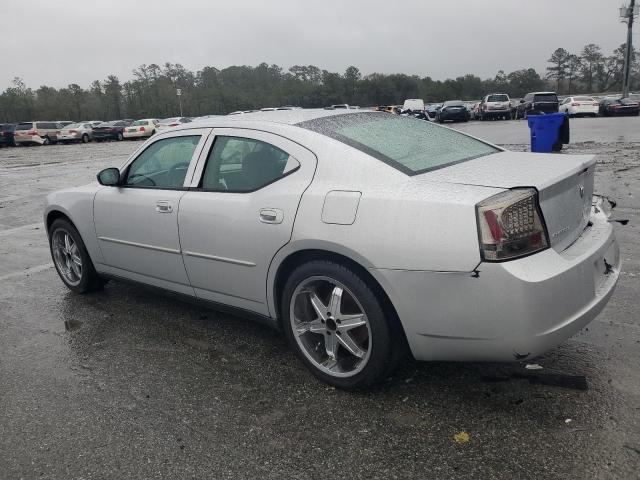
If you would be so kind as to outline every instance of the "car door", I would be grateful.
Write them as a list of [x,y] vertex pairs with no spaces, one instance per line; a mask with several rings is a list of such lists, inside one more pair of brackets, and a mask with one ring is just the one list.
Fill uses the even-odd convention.
[[313,153],[300,145],[277,135],[253,130],[226,128],[216,128],[201,156],[190,190],[181,200],[178,222],[183,256],[189,278],[197,296],[204,299],[269,315],[266,299],[266,281],[269,265],[278,250],[290,240],[296,213],[301,196],[312,180],[316,165],[316,158]]
[[94,200],[94,222],[99,245],[103,256],[104,265],[99,269],[113,274],[192,295],[193,291],[189,284],[181,254],[177,222],[180,199],[184,196],[192,176],[196,161],[211,129],[189,129],[165,135],[146,145],[121,171],[121,185],[117,187],[106,187],[98,191]]

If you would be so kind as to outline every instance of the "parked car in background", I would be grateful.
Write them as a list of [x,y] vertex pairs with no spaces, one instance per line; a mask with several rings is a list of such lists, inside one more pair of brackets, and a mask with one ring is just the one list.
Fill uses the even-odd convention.
[[613,116],[632,115],[636,116],[640,114],[640,105],[638,101],[627,98],[619,99],[621,98],[605,98],[600,102],[599,109],[599,113],[604,116]]
[[133,139],[148,138],[156,133],[156,127],[160,120],[157,119],[142,119],[135,121],[129,126],[124,129],[123,133],[124,139]]
[[94,127],[93,126],[92,135],[93,139],[97,142],[112,140],[122,141],[124,138],[124,129],[131,124],[123,120],[116,120],[114,121],[104,122]]
[[62,127],[60,124],[52,121],[40,121],[36,122],[22,122],[17,124],[14,133],[14,140],[17,145],[48,145],[57,142],[57,137]]
[[469,112],[470,114],[470,119],[473,120],[478,120],[479,118],[479,110],[480,102],[476,102],[472,104],[472,105]]
[[524,98],[520,100],[520,103],[516,111],[516,118],[526,118],[531,113],[543,112],[544,113],[557,113],[559,110],[559,104],[557,94],[554,92],[532,92],[526,94]]
[[424,112],[425,108],[424,100],[420,99],[406,99],[403,104],[402,109],[403,112],[409,111],[414,112]]
[[91,124],[92,127],[94,127],[104,122],[101,120],[91,120],[87,121],[82,121],[77,123],[87,123]]
[[92,125],[89,123],[81,123],[69,124],[62,128],[58,136],[58,141],[65,143],[87,143],[91,141],[93,132],[92,131]]
[[442,107],[437,110],[436,118],[437,122],[442,123],[446,121],[450,121],[454,122],[458,121],[467,122],[470,118],[470,114],[463,102],[459,100],[453,100],[451,101],[447,101],[443,103]]
[[506,120],[511,119],[511,107],[509,95],[502,93],[493,93],[485,96],[480,103],[479,108],[479,116],[481,120],[495,119],[499,119],[501,118]]
[[562,100],[559,106],[559,111],[566,113],[570,116],[590,116],[594,117],[598,115],[599,111],[599,103],[594,98],[587,96],[570,96]]
[[56,123],[57,123],[63,127],[76,123],[77,122],[69,121],[56,121]]
[[9,123],[7,124],[0,124],[0,146],[15,146],[14,135],[16,124]]
[[[244,116],[221,117],[154,136],[119,168],[108,168],[98,173],[98,183],[48,194],[43,214],[53,262],[63,284],[76,294],[100,289],[109,278],[136,281],[257,315],[266,323],[281,330],[304,365],[319,379],[340,388],[353,389],[386,379],[398,361],[410,355],[421,361],[530,361],[581,330],[601,312],[611,297],[620,275],[621,259],[612,224],[603,208],[603,199],[593,195],[596,161],[593,155],[558,155],[509,151],[443,126],[378,112],[329,111],[320,109],[295,112],[261,112]],[[93,305],[112,301],[112,295],[90,297]],[[394,228],[379,228],[384,221],[392,221]]]
[[443,105],[439,104],[427,104],[425,108],[428,118],[433,121],[436,119],[437,115],[437,110]]
[[190,123],[192,120],[188,117],[172,117],[168,118],[162,119],[156,124],[156,132],[158,133],[181,125],[186,123]]
[[513,119],[517,118],[516,113],[517,113],[517,109],[520,103],[520,99],[515,99],[511,98],[510,101],[510,106],[511,118]]

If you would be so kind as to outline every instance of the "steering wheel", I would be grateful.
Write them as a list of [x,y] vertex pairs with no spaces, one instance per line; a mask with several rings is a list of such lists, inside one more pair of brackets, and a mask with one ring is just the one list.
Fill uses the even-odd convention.
[[154,180],[150,177],[143,174],[136,173],[128,177],[127,182],[127,184],[132,185],[139,185],[141,182],[134,180],[140,177],[145,181],[149,182],[150,186],[156,186],[156,184]]

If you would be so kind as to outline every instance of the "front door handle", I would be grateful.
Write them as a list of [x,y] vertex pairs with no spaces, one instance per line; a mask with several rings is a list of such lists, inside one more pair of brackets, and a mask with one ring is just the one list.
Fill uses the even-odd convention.
[[265,223],[274,224],[278,224],[282,223],[284,215],[283,211],[279,209],[275,208],[262,208],[259,213],[259,218],[261,222]]
[[172,208],[171,204],[167,201],[163,201],[161,200],[156,202],[156,211],[160,213],[172,213]]

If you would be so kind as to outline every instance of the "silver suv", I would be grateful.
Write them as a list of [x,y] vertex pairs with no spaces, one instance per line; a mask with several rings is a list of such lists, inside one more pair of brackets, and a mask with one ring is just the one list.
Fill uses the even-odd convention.
[[493,93],[485,96],[482,100],[479,107],[479,116],[481,120],[502,118],[506,120],[511,119],[511,107],[509,95],[502,93]]

